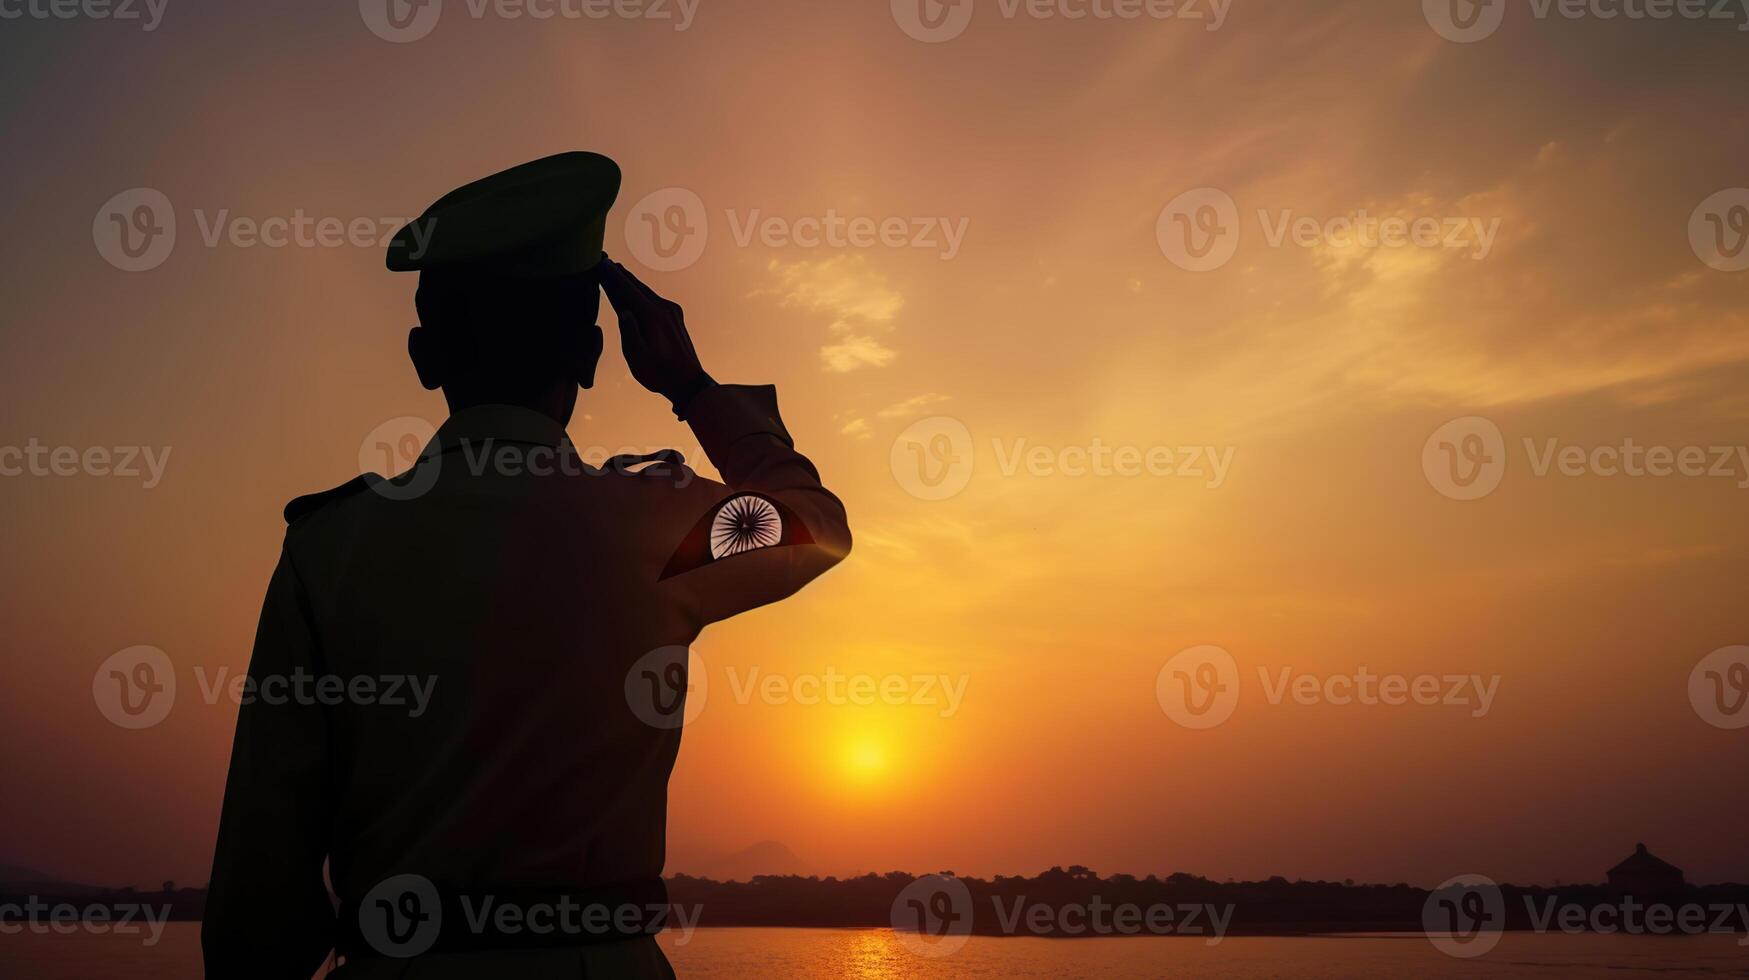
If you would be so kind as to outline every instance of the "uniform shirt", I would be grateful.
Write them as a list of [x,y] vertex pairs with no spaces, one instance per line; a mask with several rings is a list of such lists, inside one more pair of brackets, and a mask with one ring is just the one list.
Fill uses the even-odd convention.
[[391,482],[364,480],[287,506],[290,525],[266,598],[248,672],[259,696],[244,699],[237,725],[203,930],[208,976],[309,976],[336,939],[336,924],[323,876],[323,859],[345,909],[392,875],[418,874],[448,889],[587,888],[658,879],[664,862],[666,784],[679,747],[680,727],[663,721],[683,696],[685,655],[651,654],[688,645],[707,624],[792,594],[848,554],[850,537],[843,506],[794,446],[779,417],[772,387],[708,387],[686,408],[693,431],[726,482],[705,480],[671,456],[640,468],[582,466],[556,421],[518,406],[481,406],[451,416],[413,469]]

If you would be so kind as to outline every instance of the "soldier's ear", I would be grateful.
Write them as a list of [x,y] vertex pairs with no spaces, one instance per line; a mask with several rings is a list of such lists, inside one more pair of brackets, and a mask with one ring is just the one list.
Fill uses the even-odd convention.
[[593,387],[597,368],[604,349],[604,334],[599,325],[590,325],[581,330],[577,339],[577,347],[574,354],[577,380],[581,388],[588,389]]
[[443,358],[437,338],[430,330],[416,325],[410,331],[408,337],[408,352],[422,386],[427,390],[437,390],[443,385]]

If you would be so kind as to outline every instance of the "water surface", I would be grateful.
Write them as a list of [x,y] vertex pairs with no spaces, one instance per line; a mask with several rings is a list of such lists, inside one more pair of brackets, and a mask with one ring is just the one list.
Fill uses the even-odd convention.
[[[672,932],[662,940],[681,977],[847,978],[873,980],[962,977],[1019,978],[1101,977],[1122,980],[1167,977],[1189,980],[1307,978],[1595,978],[1749,977],[1749,949],[1736,936],[1660,937],[1510,933],[1488,954],[1468,961],[1446,956],[1420,936],[1313,938],[1235,937],[1211,946],[1199,937],[1156,937],[1072,939],[973,937],[958,952],[936,959],[920,957],[892,930],[714,928],[696,930],[687,942]],[[198,923],[169,923],[156,947],[145,947],[139,936],[0,934],[0,976],[54,980],[115,976],[159,980],[200,976]]]

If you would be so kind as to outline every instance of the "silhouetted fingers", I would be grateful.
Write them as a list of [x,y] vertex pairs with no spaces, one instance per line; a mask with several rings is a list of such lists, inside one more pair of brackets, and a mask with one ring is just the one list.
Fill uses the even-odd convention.
[[644,293],[624,268],[615,262],[608,260],[602,264],[600,276],[601,285],[615,311],[620,315],[622,322],[630,316],[634,318],[638,307],[649,302]]
[[617,263],[612,263],[618,268],[618,272],[622,275],[653,303],[662,306],[673,306],[674,304],[657,293],[628,269]]

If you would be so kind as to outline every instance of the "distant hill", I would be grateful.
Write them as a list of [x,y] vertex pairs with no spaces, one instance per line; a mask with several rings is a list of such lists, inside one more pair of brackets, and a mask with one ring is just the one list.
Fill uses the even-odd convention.
[[700,855],[674,862],[669,873],[683,873],[696,877],[713,879],[719,881],[748,881],[757,876],[806,876],[813,870],[786,845],[778,841],[766,840],[728,854]]
[[102,893],[106,889],[96,886],[64,881],[53,876],[36,870],[7,864],[0,864],[0,892],[16,892],[28,890],[40,893],[61,896],[93,895]]

